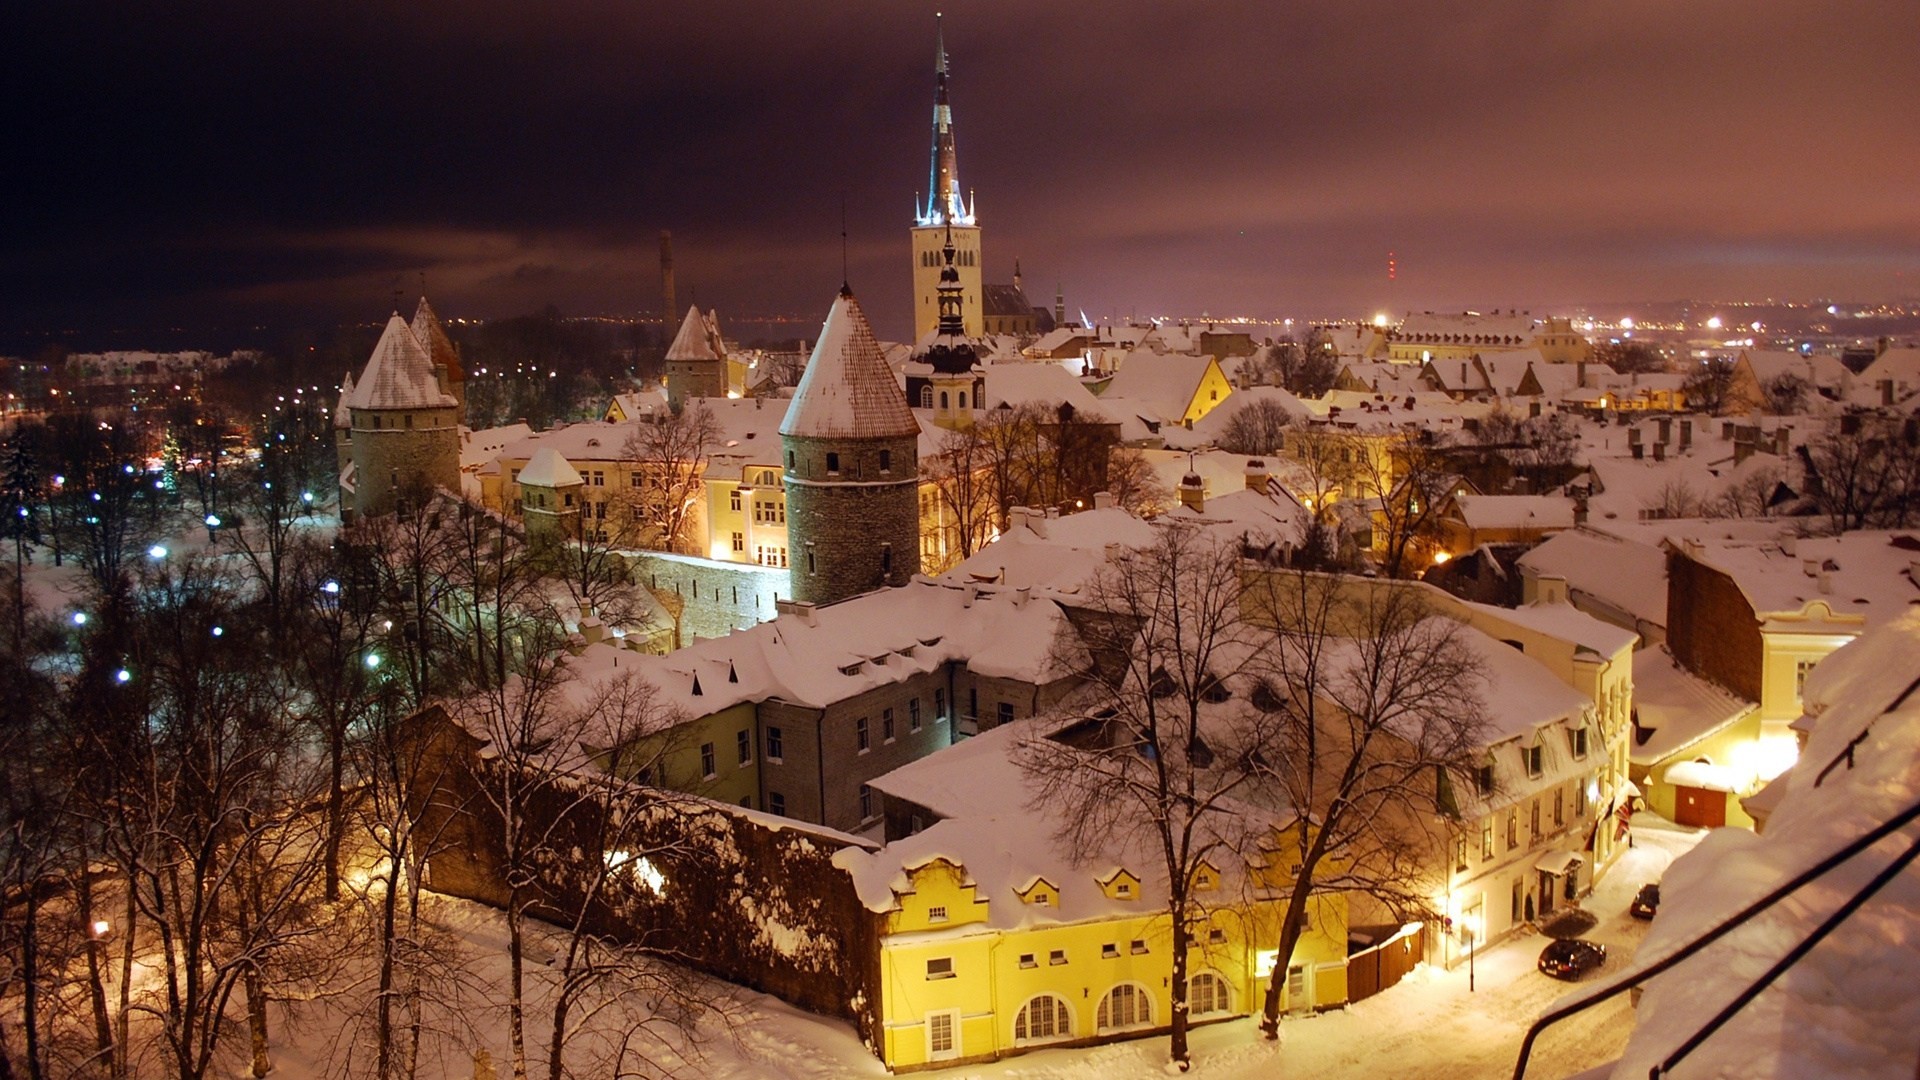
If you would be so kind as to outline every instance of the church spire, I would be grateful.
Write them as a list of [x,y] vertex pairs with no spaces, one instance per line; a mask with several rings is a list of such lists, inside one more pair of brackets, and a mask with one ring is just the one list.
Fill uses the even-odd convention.
[[964,198],[957,176],[957,157],[948,87],[949,62],[944,46],[941,16],[936,14],[936,75],[932,157],[927,203],[920,217],[920,225],[958,224],[973,225],[973,215]]

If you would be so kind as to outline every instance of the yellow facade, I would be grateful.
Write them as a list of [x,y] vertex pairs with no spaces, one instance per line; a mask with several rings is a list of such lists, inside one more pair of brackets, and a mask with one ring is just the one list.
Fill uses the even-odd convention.
[[1182,418],[1183,423],[1189,427],[1202,418],[1227,399],[1233,391],[1231,383],[1224,375],[1217,360],[1210,359],[1192,398],[1189,402]]
[[[937,858],[909,872],[909,887],[898,891],[880,945],[884,1062],[896,1071],[995,1058],[1043,1046],[1123,1038],[1166,1028],[1170,1018],[1171,931],[1162,900],[1143,896],[1140,879],[1123,869],[1102,879],[1087,871],[1059,883],[1040,876],[996,896],[983,895],[962,866]],[[1211,907],[1189,952],[1189,977],[1198,980],[1191,1011],[1195,1024],[1249,1014],[1260,1007],[1286,896],[1229,904],[1217,872],[1208,868],[1221,899]],[[1346,902],[1341,893],[1314,897],[1309,908],[1309,929],[1292,956],[1303,1000],[1282,1002],[1287,1009],[1324,1008],[1346,1001]],[[1058,921],[1061,898],[1077,890],[1099,890],[1120,912],[1070,922]],[[990,922],[994,904],[1012,908],[1014,915]]]

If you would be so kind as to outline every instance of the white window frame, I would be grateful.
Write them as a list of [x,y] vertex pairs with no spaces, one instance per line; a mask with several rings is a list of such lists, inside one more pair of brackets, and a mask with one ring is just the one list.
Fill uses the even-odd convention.
[[[957,1009],[931,1011],[925,1014],[926,1056],[927,1061],[944,1061],[961,1057],[962,1041],[961,1011]],[[943,1049],[936,1047],[936,1024],[938,1020],[945,1020],[948,1045]]]
[[[1115,984],[1104,994],[1096,1008],[1096,1033],[1131,1030],[1151,1026],[1153,1022],[1154,1003],[1151,992],[1147,986],[1137,981],[1124,981]],[[1117,1024],[1112,1022],[1113,1010],[1109,1003],[1121,988],[1130,988],[1135,996],[1133,1014],[1126,1023]],[[1108,1023],[1099,1023],[1103,1013]]]

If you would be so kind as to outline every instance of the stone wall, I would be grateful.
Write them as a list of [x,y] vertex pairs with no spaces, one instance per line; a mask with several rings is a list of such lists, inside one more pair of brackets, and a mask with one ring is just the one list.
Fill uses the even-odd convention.
[[[878,941],[884,918],[864,908],[849,876],[832,863],[833,853],[859,841],[695,797],[631,786],[608,798],[583,798],[579,781],[565,776],[526,791],[521,801],[533,831],[548,837],[534,862],[533,915],[567,925],[583,911],[587,931],[644,946],[651,952],[817,1012],[848,1019],[871,1045],[878,1045],[880,982]],[[481,761],[458,735],[435,740],[445,768],[428,772],[444,778],[429,812],[419,835],[439,838],[429,860],[427,883],[436,891],[501,907],[507,901],[501,823],[479,791],[499,781],[500,760]],[[613,865],[625,865],[596,889],[598,870],[608,865],[607,837],[618,836]]]
[[677,611],[680,620],[678,645],[683,647],[698,638],[718,637],[775,617],[775,600],[790,599],[789,571],[783,568],[765,567],[749,563],[733,563],[658,552],[637,552],[627,557],[635,580],[658,596],[670,611]]
[[1753,702],[1761,701],[1764,663],[1764,644],[1757,619],[1743,592],[1729,576],[1676,550],[1668,553],[1668,612],[1667,645],[1677,660],[1689,670]]

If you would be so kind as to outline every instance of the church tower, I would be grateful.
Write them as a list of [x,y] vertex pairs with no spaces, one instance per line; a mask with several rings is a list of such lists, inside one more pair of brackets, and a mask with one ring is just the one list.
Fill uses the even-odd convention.
[[905,368],[908,399],[923,409],[932,409],[934,424],[951,430],[971,426],[975,409],[981,407],[985,381],[978,342],[965,333],[963,288],[956,263],[957,250],[950,240],[942,250],[943,267],[937,291],[939,318],[935,333],[916,349]]
[[344,480],[341,505],[342,519],[391,513],[408,490],[460,489],[458,400],[446,389],[447,379],[407,322],[395,311],[360,376],[343,392],[342,405],[350,436],[351,503]]
[[796,600],[824,604],[883,587],[905,585],[920,569],[918,493],[918,425],[850,288],[842,286],[778,431],[782,435],[792,597]]
[[936,330],[939,319],[939,286],[946,263],[941,254],[948,242],[955,247],[954,266],[960,276],[963,325],[967,336],[978,337],[984,332],[982,298],[981,239],[972,198],[963,194],[957,175],[957,155],[948,87],[949,65],[937,21],[936,40],[936,72],[932,156],[928,194],[924,205],[917,205],[913,230],[915,341]]

